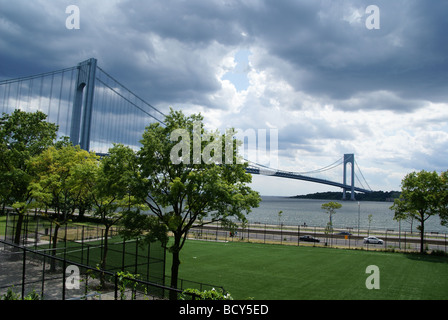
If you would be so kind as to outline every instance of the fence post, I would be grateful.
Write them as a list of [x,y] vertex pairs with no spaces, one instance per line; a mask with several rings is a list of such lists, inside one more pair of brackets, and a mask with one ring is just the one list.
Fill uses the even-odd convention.
[[38,236],[39,238],[38,231],[39,221],[40,219],[38,215],[37,217],[37,208],[35,211],[35,220],[36,224],[35,229],[35,242],[34,247],[36,250],[38,242]]
[[83,255],[84,249],[84,226],[85,228],[84,224],[82,227],[81,238],[82,236],[81,241],[81,253],[82,251],[81,258],[81,264],[83,264],[83,259],[84,253]]
[[126,243],[124,237],[123,239],[122,254],[122,266],[121,270],[124,271],[125,261],[125,249]]
[[23,252],[23,264],[22,269],[23,267],[22,274],[22,300],[24,300],[25,294],[25,290],[26,272],[26,248],[22,248]]
[[387,248],[387,241],[388,237],[387,239],[388,232],[388,229],[386,229],[385,234],[385,248]]
[[8,241],[8,225],[10,214],[9,215],[9,210],[7,210],[6,213],[5,231],[5,233],[4,240],[7,241]]
[[50,226],[49,241],[49,249],[53,248],[52,247],[52,240],[55,240],[52,238],[53,230],[52,232],[53,224],[54,223],[50,222]]
[[65,230],[64,241],[64,245],[66,248],[67,244],[67,233],[68,225],[66,222],[65,226]]
[[283,238],[283,222],[281,222],[280,225],[280,244],[282,244],[283,240],[284,236]]
[[115,273],[115,279],[114,283],[115,285],[114,300],[118,300],[118,290],[117,292],[118,288],[118,273]]
[[217,222],[216,229],[216,241],[218,241],[218,233],[219,225]]
[[135,263],[134,274],[137,274],[137,270],[138,258],[138,241],[139,241],[137,237],[136,244],[135,260]]
[[45,275],[46,258],[45,254],[43,257],[43,262],[42,275],[42,279],[41,296],[42,301],[44,298],[44,291]]
[[[89,265],[90,251],[90,246],[87,246],[87,255],[86,260],[87,258],[86,265]],[[83,261],[84,251],[82,251],[81,260],[82,261]],[[82,262],[81,263],[82,265]]]
[[264,245],[266,242],[266,224],[265,222],[264,231]]
[[405,253],[407,251],[406,244],[406,232],[405,230],[404,237],[404,243]]
[[22,240],[22,245],[24,246],[26,245],[26,241],[28,236],[28,228],[29,218],[28,214],[25,214],[23,226],[22,224],[23,235]]
[[65,274],[66,266],[66,260],[64,257],[63,262],[63,268],[62,272],[63,274],[62,281],[63,279],[62,288],[62,300],[65,300],[66,283],[66,272]]
[[149,268],[150,262],[151,244],[152,243],[148,242],[148,246],[147,259],[147,270],[146,281],[149,281]]
[[[105,260],[104,259],[104,242],[103,231],[105,230],[101,229],[101,237],[100,244],[101,248],[100,253],[101,261]],[[97,233],[97,239],[98,237],[98,226],[96,227]]]

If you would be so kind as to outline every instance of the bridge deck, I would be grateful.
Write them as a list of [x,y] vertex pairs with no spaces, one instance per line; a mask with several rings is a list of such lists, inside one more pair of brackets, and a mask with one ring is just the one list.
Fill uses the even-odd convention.
[[[311,177],[290,172],[278,171],[273,171],[261,169],[259,168],[249,167],[245,169],[247,173],[263,175],[270,176],[274,176],[283,178],[294,179],[312,182],[329,185],[342,188],[347,190],[351,190],[351,186],[341,183],[323,179]],[[357,187],[354,187],[354,191],[365,193],[369,193],[373,191]]]

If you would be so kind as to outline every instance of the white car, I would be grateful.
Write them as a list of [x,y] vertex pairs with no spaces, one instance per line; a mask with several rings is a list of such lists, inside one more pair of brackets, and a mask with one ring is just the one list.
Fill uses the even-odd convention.
[[383,244],[383,240],[382,240],[378,238],[373,236],[368,236],[370,237],[364,238],[364,243],[371,244]]

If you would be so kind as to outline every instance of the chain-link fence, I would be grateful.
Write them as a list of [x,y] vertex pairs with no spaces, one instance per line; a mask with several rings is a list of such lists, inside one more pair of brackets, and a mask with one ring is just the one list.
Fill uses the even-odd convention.
[[[420,251],[420,232],[417,231],[413,232],[389,229],[381,230],[370,230],[351,228],[332,228],[315,226],[299,225],[294,226],[278,224],[279,225],[271,225],[258,223],[248,224],[239,224],[237,228],[230,230],[223,227],[218,223],[213,223],[200,226],[194,226],[190,229],[189,237],[193,239],[200,239],[214,241],[240,241],[289,245],[324,246],[352,248],[377,249],[384,249],[400,251]],[[427,232],[424,235],[424,245],[426,250],[448,252],[448,237],[447,233]]]
[[6,217],[5,226],[5,241],[19,245],[54,256],[92,267],[100,267],[105,270],[113,272],[122,271],[137,274],[144,280],[164,284],[165,280],[165,248],[158,242],[141,244],[138,240],[125,240],[119,236],[119,229],[114,227],[109,228],[107,240],[105,236],[105,227],[100,225],[91,225],[68,223],[58,227],[56,223],[49,221],[38,214],[30,215],[24,215],[21,223],[21,233],[17,232],[19,215],[9,213]]
[[[169,291],[165,285],[171,281],[165,274],[166,251],[160,242],[148,243],[137,240],[126,240],[120,237],[118,228],[112,227],[108,230],[106,239],[105,227],[97,224],[90,225],[73,223],[68,223],[58,227],[50,221],[36,213],[25,214],[19,224],[19,216],[10,210],[2,219],[4,226],[0,232],[3,236],[4,249],[0,258],[0,290],[23,283],[19,279],[26,279],[26,287],[32,284],[41,283],[41,292],[51,299],[54,295],[48,293],[50,287],[55,289],[60,287],[62,270],[69,266],[77,266],[79,270],[86,278],[80,282],[91,288],[88,283],[97,283],[99,278],[103,287],[107,283],[115,285],[115,278],[118,273],[120,279],[127,275],[124,279],[133,278],[133,286],[141,288],[137,292],[141,295],[145,296],[144,292],[150,292],[150,298],[166,298]],[[179,290],[190,288],[202,290],[209,290],[213,288],[221,288],[226,291],[220,286],[191,281],[180,278],[178,282]],[[83,297],[87,294],[72,290],[68,293],[76,297]],[[33,274],[34,270],[41,278],[36,278]],[[92,291],[89,297],[96,297]],[[58,299],[62,294],[59,288]],[[20,224],[20,232],[16,231]],[[86,286],[83,291],[88,291]],[[105,296],[110,297],[111,293]]]
[[124,300],[128,299],[139,300],[167,299],[170,292],[174,292],[186,299],[195,299],[194,294],[182,294],[181,290],[169,288],[159,284],[139,279],[127,272],[112,272],[85,265],[50,254],[44,250],[37,250],[17,245],[0,240],[0,299],[9,299],[13,300],[22,299],[57,300]]

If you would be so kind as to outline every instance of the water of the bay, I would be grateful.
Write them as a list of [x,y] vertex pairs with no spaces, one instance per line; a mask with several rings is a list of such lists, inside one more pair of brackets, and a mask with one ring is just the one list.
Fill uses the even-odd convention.
[[[273,224],[283,223],[285,225],[301,225],[325,227],[329,220],[329,215],[321,208],[321,204],[329,202],[329,200],[321,200],[301,199],[284,197],[262,196],[262,200],[258,208],[253,208],[251,213],[247,217],[250,223]],[[394,204],[390,202],[354,201],[335,201],[342,204],[342,208],[338,209],[332,217],[333,227],[338,228],[350,228],[357,229],[359,220],[359,227],[366,230],[369,226],[369,215],[371,215],[370,224],[370,229],[392,229],[397,231],[401,228],[402,231],[411,231],[411,223],[404,221],[399,222],[393,219],[395,213],[389,208]],[[425,232],[435,232],[448,233],[448,228],[441,225],[440,220],[438,216],[431,216],[425,223]],[[417,231],[418,222],[414,221],[412,227],[412,231]],[[283,211],[279,217],[279,211]]]

